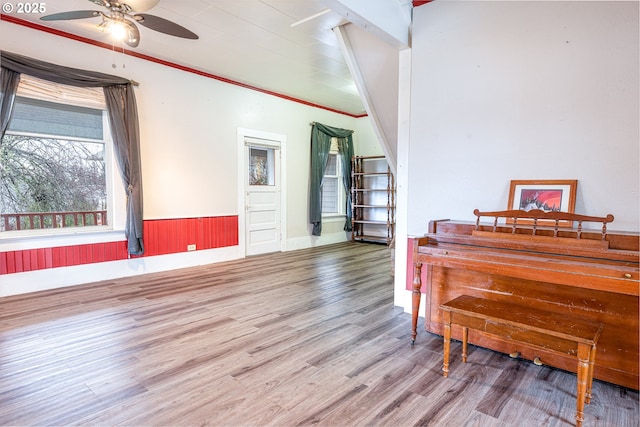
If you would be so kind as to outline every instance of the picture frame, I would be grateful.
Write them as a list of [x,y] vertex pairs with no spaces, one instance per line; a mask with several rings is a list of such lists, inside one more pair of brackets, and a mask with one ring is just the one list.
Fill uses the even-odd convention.
[[[537,209],[547,212],[561,212],[574,213],[575,207],[577,187],[577,180],[511,180],[510,185],[508,208],[510,210],[522,210],[526,211]],[[571,221],[560,221],[559,226],[570,227],[573,225]],[[538,223],[543,226],[548,222],[550,226],[554,221],[539,220]],[[518,219],[518,223],[522,223],[533,222],[533,220]],[[507,219],[507,223],[513,223],[513,219]]]

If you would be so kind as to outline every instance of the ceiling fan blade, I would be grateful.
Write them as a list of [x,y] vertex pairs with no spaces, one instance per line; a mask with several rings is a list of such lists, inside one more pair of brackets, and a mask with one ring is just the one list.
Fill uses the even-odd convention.
[[104,15],[98,11],[82,10],[84,11],[74,11],[58,13],[44,16],[43,15],[40,19],[45,21],[66,20],[82,19],[96,17]]
[[146,14],[137,14],[133,16],[139,24],[153,30],[174,36],[189,39],[199,39],[198,35],[183,27],[173,22],[157,16]]

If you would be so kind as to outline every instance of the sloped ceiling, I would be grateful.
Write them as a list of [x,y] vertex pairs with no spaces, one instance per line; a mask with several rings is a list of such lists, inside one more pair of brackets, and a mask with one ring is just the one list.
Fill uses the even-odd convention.
[[[123,44],[117,46],[125,52],[132,51],[137,55],[152,57],[185,68],[217,76],[237,83],[357,117],[366,115],[366,111],[332,29],[353,19],[358,20],[363,14],[353,13],[354,8],[369,8],[375,1],[385,7],[392,6],[412,7],[408,0],[300,0],[161,0],[156,6],[145,12],[178,23],[199,35],[199,40],[190,40],[169,36],[140,26],[141,42],[135,50]],[[35,32],[46,31],[113,49],[114,43],[107,34],[96,30],[101,18],[93,18],[69,21],[41,21],[40,16],[75,10],[107,10],[89,0],[57,0],[44,3],[46,10],[42,13],[19,14],[14,11],[2,14],[2,25],[27,25]],[[345,19],[345,11],[351,11],[351,15]]]

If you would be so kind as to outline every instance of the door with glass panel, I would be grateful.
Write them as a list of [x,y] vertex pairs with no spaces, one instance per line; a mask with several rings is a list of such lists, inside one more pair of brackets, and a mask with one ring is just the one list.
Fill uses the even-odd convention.
[[280,199],[281,195],[280,188],[280,148],[279,143],[274,141],[272,146],[269,141],[259,142],[246,140],[245,144],[246,162],[247,167],[246,174],[246,195],[245,199],[246,219],[245,223],[246,255],[254,255],[264,253],[276,252],[281,250],[281,204]]

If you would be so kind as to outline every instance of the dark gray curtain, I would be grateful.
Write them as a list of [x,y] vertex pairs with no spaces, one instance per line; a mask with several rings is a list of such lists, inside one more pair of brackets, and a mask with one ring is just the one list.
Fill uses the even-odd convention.
[[322,226],[322,195],[321,190],[322,182],[326,168],[331,144],[331,138],[335,137],[338,138],[338,146],[342,159],[344,177],[343,182],[347,195],[347,218],[344,229],[350,232],[351,228],[351,201],[350,192],[351,158],[353,155],[353,143],[352,138],[353,130],[348,130],[329,126],[318,123],[313,123],[311,134],[311,159],[309,220],[313,227],[312,235],[317,236],[321,236]]
[[14,71],[14,72],[27,74],[41,79],[78,87],[100,87],[109,86],[117,84],[131,84],[129,80],[119,77],[101,73],[71,68],[45,62],[6,51],[1,51],[1,67]]
[[125,229],[128,241],[128,250],[130,254],[141,255],[144,251],[143,242],[142,181],[140,164],[141,164],[139,145],[139,132],[136,102],[133,87],[129,85],[116,85],[104,87],[105,96],[116,156],[127,197],[126,224]]
[[1,50],[0,55],[0,65],[2,69],[2,92],[1,96],[3,136],[5,129],[5,112],[9,123],[17,82],[12,90],[9,76],[5,87],[5,75],[18,74],[23,73],[45,80],[78,87],[104,87],[106,101],[117,160],[123,183],[127,191],[127,222],[125,228],[129,254],[140,255],[144,253],[141,168],[139,142],[138,114],[132,84],[127,79],[96,72],[75,69],[48,63]]
[[20,78],[20,73],[18,73],[2,67],[0,70],[1,87],[0,88],[0,122],[1,126],[0,145],[8,126],[12,111],[16,93]]

